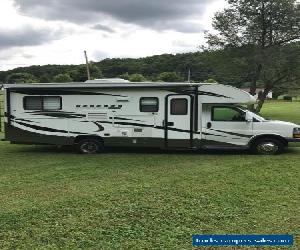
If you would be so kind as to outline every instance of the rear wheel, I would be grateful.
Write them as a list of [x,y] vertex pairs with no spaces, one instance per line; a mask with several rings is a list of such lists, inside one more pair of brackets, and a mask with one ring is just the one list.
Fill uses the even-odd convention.
[[103,143],[102,142],[95,139],[86,139],[79,141],[79,143],[77,145],[77,149],[80,153],[85,154],[95,154],[103,151],[104,149]]
[[252,151],[257,154],[264,155],[274,155],[282,153],[284,149],[284,145],[280,140],[273,138],[261,138],[263,139],[259,139],[255,142],[254,143],[252,147]]

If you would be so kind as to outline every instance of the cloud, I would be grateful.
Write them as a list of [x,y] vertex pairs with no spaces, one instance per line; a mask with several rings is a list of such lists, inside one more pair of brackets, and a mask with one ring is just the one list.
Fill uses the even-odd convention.
[[121,21],[123,23],[127,23],[157,30],[175,30],[181,32],[191,33],[200,31],[201,27],[200,23],[192,27],[189,22],[190,19],[200,18],[203,14],[208,4],[216,0],[150,0],[89,0],[90,1],[74,0],[15,0],[15,3],[21,12],[29,15],[52,20],[63,20],[75,23],[98,23],[105,18]]
[[0,49],[7,48],[17,47],[32,46],[40,45],[55,40],[59,39],[63,36],[64,32],[62,29],[54,29],[50,27],[37,28],[29,25],[24,25],[26,26],[21,26],[17,28],[11,29],[7,29],[0,26]]
[[25,53],[24,53],[20,55],[22,56],[22,57],[26,59],[31,59],[35,57],[36,56],[31,54]]
[[106,53],[106,52],[98,50],[95,50],[92,54],[92,58],[90,58],[94,61],[97,61],[102,60],[110,56]]
[[211,28],[211,19],[214,13],[224,7],[223,0],[100,0],[1,0],[0,7],[0,70],[9,69],[22,66],[53,64],[80,64],[84,63],[83,51],[87,49],[90,60],[96,61],[106,58],[142,57],[156,54],[186,52],[197,50],[197,46],[205,42],[202,30]]
[[92,26],[92,30],[93,29],[104,31],[110,33],[115,33],[115,30],[111,28],[108,26],[100,24],[95,24],[97,25]]

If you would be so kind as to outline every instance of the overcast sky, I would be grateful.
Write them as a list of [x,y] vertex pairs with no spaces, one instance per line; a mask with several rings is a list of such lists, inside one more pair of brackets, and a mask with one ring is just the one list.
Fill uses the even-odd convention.
[[84,62],[83,51],[87,49],[90,60],[97,61],[107,58],[122,57],[140,57],[168,53],[175,53],[196,51],[199,45],[204,44],[204,30],[211,30],[211,20],[215,12],[223,9],[225,5],[225,0],[86,0],[0,0],[0,71],[22,66],[50,64],[79,64]]

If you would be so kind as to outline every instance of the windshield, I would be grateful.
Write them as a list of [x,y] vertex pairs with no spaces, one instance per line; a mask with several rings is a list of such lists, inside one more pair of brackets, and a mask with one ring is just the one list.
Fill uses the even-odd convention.
[[246,107],[242,106],[238,106],[238,108],[239,108],[245,112],[247,112],[247,111],[251,113],[255,119],[256,119],[260,121],[266,121],[270,120],[263,117],[262,116],[255,113],[247,109]]
[[251,112],[253,115],[253,117],[259,120],[263,121],[267,121],[268,119],[265,118],[250,111],[248,112]]

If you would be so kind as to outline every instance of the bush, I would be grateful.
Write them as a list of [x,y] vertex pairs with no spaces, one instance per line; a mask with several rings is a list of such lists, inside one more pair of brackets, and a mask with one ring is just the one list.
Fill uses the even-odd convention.
[[38,79],[33,75],[29,73],[24,72],[22,73],[13,73],[7,76],[6,81],[6,83],[10,84],[19,83],[34,83],[38,82]]
[[54,77],[54,82],[60,83],[71,82],[72,82],[72,79],[69,74],[59,74]]
[[132,74],[131,76],[130,74],[129,81],[132,82],[142,82],[146,81],[145,77],[141,74]]
[[211,78],[206,80],[205,79],[204,83],[219,83],[214,79]]
[[283,100],[288,101],[292,101],[294,99],[290,96],[285,96],[284,95]]
[[183,80],[183,79],[178,73],[174,72],[164,72],[160,74],[159,73],[158,79],[159,81],[168,82],[182,82]]

